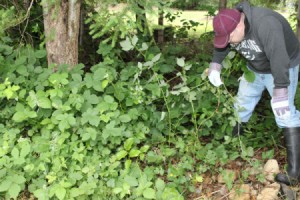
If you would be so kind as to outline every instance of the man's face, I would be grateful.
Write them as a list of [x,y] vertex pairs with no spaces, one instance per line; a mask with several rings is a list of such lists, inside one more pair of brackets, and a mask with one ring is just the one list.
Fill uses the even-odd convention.
[[242,19],[240,22],[234,30],[235,31],[231,32],[229,39],[229,43],[233,44],[235,45],[239,43],[244,39],[245,33],[244,34],[245,30],[245,25]]

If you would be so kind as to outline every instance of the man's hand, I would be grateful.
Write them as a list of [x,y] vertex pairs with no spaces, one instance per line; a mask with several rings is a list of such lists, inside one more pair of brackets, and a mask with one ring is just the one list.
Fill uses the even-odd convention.
[[223,84],[223,83],[220,78],[220,74],[222,67],[220,64],[216,63],[210,63],[210,65],[208,71],[208,76],[210,83],[217,87],[218,87]]
[[272,97],[271,104],[273,111],[274,115],[279,118],[288,118],[290,115],[290,111],[288,97],[288,89],[286,88],[274,88]]

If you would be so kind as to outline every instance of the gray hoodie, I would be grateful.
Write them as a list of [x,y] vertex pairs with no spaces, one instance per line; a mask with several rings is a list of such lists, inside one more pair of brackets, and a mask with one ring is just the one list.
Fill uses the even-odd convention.
[[297,65],[300,63],[300,55],[299,42],[295,34],[286,19],[281,15],[271,9],[255,7],[250,6],[248,2],[239,3],[236,8],[240,11],[244,13],[246,17],[245,22],[246,27],[245,30],[245,37],[243,41],[236,45],[229,45],[223,49],[219,49],[215,48],[212,61],[221,64],[222,62],[229,52],[231,46],[245,57],[248,62],[248,67],[255,72],[264,74],[271,73],[274,78],[274,84],[276,88],[287,87],[290,83],[288,69]]

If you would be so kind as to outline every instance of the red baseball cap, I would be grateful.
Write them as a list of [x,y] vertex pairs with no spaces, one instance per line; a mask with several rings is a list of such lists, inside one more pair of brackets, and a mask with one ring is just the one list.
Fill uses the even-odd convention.
[[214,46],[217,48],[223,48],[227,46],[228,44],[230,35],[234,30],[237,26],[240,21],[241,15],[241,14],[238,10],[234,9],[223,9],[219,11],[219,12],[213,19],[213,27],[215,35],[214,42]]

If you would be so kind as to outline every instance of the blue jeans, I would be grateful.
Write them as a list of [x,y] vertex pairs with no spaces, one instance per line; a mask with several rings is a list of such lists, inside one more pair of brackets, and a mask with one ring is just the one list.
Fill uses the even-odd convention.
[[[236,97],[236,101],[234,105],[235,108],[242,123],[243,122],[248,122],[253,112],[255,107],[259,101],[264,90],[267,89],[270,95],[272,96],[274,85],[273,77],[272,74],[259,74],[254,72],[255,74],[255,78],[254,82],[249,82],[242,76],[240,81],[238,93]],[[298,83],[299,64],[297,66],[289,69],[289,74],[290,84],[288,87],[289,101],[289,105],[291,113],[290,117],[287,119],[282,119],[275,117],[276,122],[279,127],[282,128],[300,127],[300,112],[295,108],[294,101]]]

